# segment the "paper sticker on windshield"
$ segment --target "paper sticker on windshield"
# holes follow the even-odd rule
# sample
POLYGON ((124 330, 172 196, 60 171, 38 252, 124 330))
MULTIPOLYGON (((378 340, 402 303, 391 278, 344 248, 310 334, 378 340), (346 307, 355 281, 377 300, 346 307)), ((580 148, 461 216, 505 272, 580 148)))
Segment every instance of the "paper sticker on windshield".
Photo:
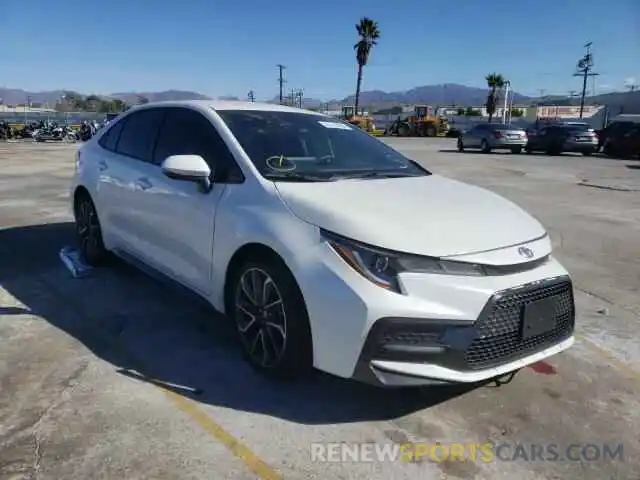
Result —
POLYGON ((351 127, 343 123, 337 122, 333 122, 319 121, 318 123, 326 128, 338 129, 345 130, 351 130, 351 127))

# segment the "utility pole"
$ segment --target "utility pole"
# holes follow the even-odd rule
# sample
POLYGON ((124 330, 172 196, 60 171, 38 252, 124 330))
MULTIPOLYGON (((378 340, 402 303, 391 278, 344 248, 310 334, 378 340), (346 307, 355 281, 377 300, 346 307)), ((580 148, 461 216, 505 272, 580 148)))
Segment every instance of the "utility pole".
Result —
POLYGON ((248 92, 248 98, 251 103, 255 102, 255 97, 253 89, 248 92))
POLYGON ((634 84, 629 84, 626 86, 629 91, 629 92, 633 92, 637 90, 639 86, 640 85, 634 84))
POLYGON ((279 84, 279 96, 280 104, 282 104, 283 103, 284 85, 286 81, 284 78, 284 71, 287 67, 281 64, 278 64, 277 66, 279 70, 279 76, 278 80, 279 84))
POLYGON ((588 42, 583 46, 586 50, 585 54, 578 62, 576 71, 572 76, 578 77, 582 77, 583 81, 580 105, 580 111, 579 116, 582 120, 583 116, 585 99, 588 78, 597 76, 599 74, 592 72, 594 64, 591 49, 592 42, 588 42))

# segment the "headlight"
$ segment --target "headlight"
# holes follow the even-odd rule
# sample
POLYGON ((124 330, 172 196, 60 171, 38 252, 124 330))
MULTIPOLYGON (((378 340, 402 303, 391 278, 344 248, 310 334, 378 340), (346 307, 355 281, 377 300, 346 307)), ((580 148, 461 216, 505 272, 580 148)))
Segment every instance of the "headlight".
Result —
POLYGON ((487 274, 481 265, 476 264, 443 260, 437 258, 420 256, 387 251, 366 245, 350 240, 329 232, 323 231, 322 236, 340 256, 355 270, 373 283, 388 290, 401 293, 397 277, 399 273, 404 272, 467 276, 483 276, 487 274))

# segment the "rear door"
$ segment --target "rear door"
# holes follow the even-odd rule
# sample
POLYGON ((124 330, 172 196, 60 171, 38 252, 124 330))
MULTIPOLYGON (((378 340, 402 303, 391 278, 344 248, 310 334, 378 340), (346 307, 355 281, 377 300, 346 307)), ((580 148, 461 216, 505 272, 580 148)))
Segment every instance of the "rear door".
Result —
POLYGON ((98 148, 89 150, 91 155, 96 155, 97 177, 97 188, 94 194, 105 242, 111 248, 121 248, 126 242, 127 233, 122 231, 120 212, 126 205, 123 201, 124 191, 128 176, 127 164, 117 153, 117 146, 121 132, 129 117, 124 117, 112 125, 108 129, 98 140, 98 148))
POLYGON ((116 147, 116 152, 111 163, 116 167, 118 175, 112 178, 112 184, 103 186, 110 191, 109 200, 111 212, 110 219, 112 228, 117 234, 121 241, 120 248, 138 257, 143 257, 153 240, 150 231, 149 221, 145 217, 141 202, 144 198, 157 192, 153 190, 150 180, 153 150, 163 114, 160 108, 145 108, 127 115, 126 120, 119 137, 116 147))

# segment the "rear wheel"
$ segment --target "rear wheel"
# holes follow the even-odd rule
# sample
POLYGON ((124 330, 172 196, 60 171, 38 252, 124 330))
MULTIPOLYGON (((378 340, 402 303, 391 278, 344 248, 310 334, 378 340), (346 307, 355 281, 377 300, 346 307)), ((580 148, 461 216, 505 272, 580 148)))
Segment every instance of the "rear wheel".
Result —
POLYGON ((108 252, 104 246, 101 228, 96 209, 90 197, 87 193, 79 193, 74 204, 74 211, 76 231, 76 235, 80 252, 85 262, 93 266, 97 266, 105 262, 108 257, 108 252))
POLYGON ((426 136, 429 137, 434 137, 437 135, 437 131, 434 125, 428 125, 426 128, 426 136))
POLYGON ((310 326, 305 303, 294 277, 288 269, 281 261, 271 260, 248 260, 234 272, 231 281, 232 289, 228 304, 228 312, 234 321, 245 358, 258 371, 269 376, 284 378, 296 378, 309 371, 313 364, 313 355, 310 326))
POLYGON ((480 146, 482 153, 490 153, 491 149, 486 139, 483 139, 480 146))

